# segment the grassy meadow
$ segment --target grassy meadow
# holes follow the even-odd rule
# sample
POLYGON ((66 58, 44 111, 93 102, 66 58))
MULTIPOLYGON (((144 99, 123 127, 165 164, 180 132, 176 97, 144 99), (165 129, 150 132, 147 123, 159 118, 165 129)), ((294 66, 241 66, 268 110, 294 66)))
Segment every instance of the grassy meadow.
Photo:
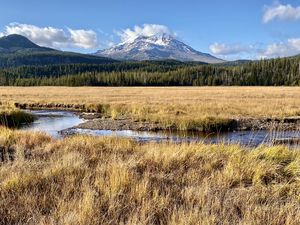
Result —
MULTIPOLYGON (((201 143, 185 144, 163 143, 140 143, 127 139, 108 137, 74 136, 58 139, 54 139, 42 133, 26 132, 0 127, 0 224, 39 224, 44 225, 95 224, 172 224, 176 225, 235 224, 245 225, 252 224, 281 224, 294 225, 300 224, 300 151, 282 146, 269 147, 263 146, 251 149, 237 145, 209 145, 201 143)), ((1 110, 0 115, 23 113, 15 105, 40 108, 44 107, 95 112, 114 118, 125 116, 144 121, 157 121, 163 124, 175 124, 178 128, 186 129, 190 126, 197 126, 204 121, 225 121, 234 118, 276 118, 300 115, 300 88, 272 87, 158 88, 98 88, 36 87, 24 88, 2 87, 0 91, 1 110)))
POLYGON ((174 144, 170 143, 160 144, 151 143, 142 145, 127 139, 78 136, 57 140, 40 133, 29 133, 1 128, 0 133, 1 158, 0 171, 0 224, 158 224, 256 224, 300 224, 300 153, 282 146, 272 147, 259 147, 250 151, 236 145, 174 144))
POLYGON ((174 127, 179 130, 203 130, 216 127, 230 126, 233 119, 246 118, 280 118, 300 115, 300 88, 296 87, 172 87, 168 88, 164 87, 138 87, 134 88, 90 87, 0 87, 0 101, 3 103, 15 103, 24 105, 27 107, 63 108, 102 113, 105 116, 116 118, 123 116, 127 116, 138 121, 144 121, 157 122, 166 127, 174 127))

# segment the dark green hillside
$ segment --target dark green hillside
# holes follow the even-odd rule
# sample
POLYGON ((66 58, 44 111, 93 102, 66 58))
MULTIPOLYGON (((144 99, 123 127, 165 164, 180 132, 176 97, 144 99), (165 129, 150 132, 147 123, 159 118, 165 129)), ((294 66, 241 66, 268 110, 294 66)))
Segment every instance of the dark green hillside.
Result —
POLYGON ((99 56, 88 55, 76 53, 56 51, 45 51, 43 52, 34 52, 18 53, 0 54, 0 67, 7 67, 30 66, 40 66, 44 65, 65 64, 80 64, 84 63, 95 64, 112 63, 117 61, 108 58, 98 57, 99 56))
POLYGON ((68 64, 80 64, 84 63, 95 64, 111 63, 116 61, 108 58, 69 52, 64 52, 56 50, 49 48, 41 47, 35 44, 26 38, 20 35, 11 35, 0 38, 0 67, 15 67, 29 65, 35 66, 39 65, 68 64))

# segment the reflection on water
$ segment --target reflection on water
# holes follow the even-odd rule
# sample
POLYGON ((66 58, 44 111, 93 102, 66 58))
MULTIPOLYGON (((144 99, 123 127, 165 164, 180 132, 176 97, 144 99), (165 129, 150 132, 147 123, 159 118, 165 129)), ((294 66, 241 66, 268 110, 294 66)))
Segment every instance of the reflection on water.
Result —
POLYGON ((37 116, 37 120, 31 124, 25 126, 21 128, 22 130, 41 131, 46 133, 52 136, 53 137, 57 138, 61 136, 60 131, 70 128, 74 126, 78 125, 84 121, 78 117, 75 113, 66 111, 57 111, 39 110, 35 110, 33 111, 28 111, 31 113, 37 116))
POLYGON ((133 138, 141 142, 156 141, 154 142, 168 141, 177 143, 188 142, 200 142, 213 144, 216 143, 235 143, 247 146, 257 146, 263 143, 266 144, 272 144, 276 140, 285 140, 289 139, 300 138, 300 133, 297 131, 282 132, 276 131, 277 132, 261 131, 246 131, 228 132, 218 133, 220 134, 212 133, 210 134, 198 132, 177 132, 171 131, 149 132, 145 132, 126 130, 121 131, 103 130, 76 129, 70 129, 70 133, 75 134, 83 134, 99 136, 109 136, 124 137, 133 138))
POLYGON ((272 144, 274 140, 281 140, 285 141, 290 139, 294 139, 298 140, 300 137, 299 131, 289 131, 282 132, 278 131, 274 132, 264 131, 248 131, 226 132, 215 134, 210 134, 198 132, 177 132, 171 131, 149 132, 143 132, 127 130, 120 131, 104 130, 97 130, 81 129, 71 128, 85 121, 73 112, 61 111, 35 110, 37 111, 29 111, 38 117, 38 118, 35 122, 22 128, 24 130, 42 131, 56 138, 62 137, 61 131, 68 129, 67 132, 63 132, 63 134, 80 134, 102 136, 112 136, 132 138, 138 141, 143 142, 153 141, 157 142, 168 141, 177 143, 186 142, 223 143, 237 143, 248 146, 257 146, 263 143, 266 144, 272 144))

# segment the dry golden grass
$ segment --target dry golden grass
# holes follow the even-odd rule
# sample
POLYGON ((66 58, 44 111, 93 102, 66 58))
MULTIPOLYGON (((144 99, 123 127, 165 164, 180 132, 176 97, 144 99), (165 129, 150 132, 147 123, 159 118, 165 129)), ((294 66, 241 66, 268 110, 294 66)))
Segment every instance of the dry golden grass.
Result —
POLYGON ((138 110, 149 107, 155 111, 159 109, 163 111, 169 110, 170 113, 174 113, 199 117, 202 116, 237 117, 241 116, 258 117, 275 117, 295 115, 300 115, 300 88, 296 87, 172 87, 168 88, 164 87, 131 87, 127 88, 93 87, 0 87, 0 102, 7 102, 30 103, 41 103, 48 104, 53 103, 97 105, 98 104, 123 105, 127 105, 138 110))
POLYGON ((77 136, 60 140, 54 140, 44 134, 19 132, 1 128, 0 133, 0 145, 2 162, 0 166, 0 224, 109 224, 246 224, 300 224, 300 153, 283 147, 261 147, 249 151, 237 146, 193 144, 150 144, 140 145, 127 139, 106 138, 77 136))
POLYGON ((70 109, 75 108, 93 112, 100 112, 113 118, 117 118, 124 115, 131 117, 135 120, 158 122, 167 128, 172 127, 181 130, 219 130, 220 126, 226 128, 231 126, 232 119, 243 118, 279 118, 289 116, 300 116, 300 88, 296 87, 171 87, 167 88, 149 87, 112 88, 86 87, 3 87, 0 90, 0 101, 3 103, 27 103, 39 107, 43 106, 52 107, 66 107, 70 109))

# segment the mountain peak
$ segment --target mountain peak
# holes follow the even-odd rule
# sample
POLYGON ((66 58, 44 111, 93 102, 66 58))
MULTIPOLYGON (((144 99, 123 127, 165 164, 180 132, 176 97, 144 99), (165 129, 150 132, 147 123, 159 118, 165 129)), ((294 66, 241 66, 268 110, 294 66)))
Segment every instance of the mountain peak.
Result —
POLYGON ((6 47, 13 47, 30 48, 34 48, 39 47, 39 46, 35 44, 25 37, 21 35, 15 34, 10 34, 12 35, 5 36, 1 38, 0 39, 0 46, 5 48, 6 47))
POLYGON ((132 41, 130 42, 136 42, 140 41, 141 42, 145 42, 159 45, 164 46, 168 45, 171 41, 175 39, 171 35, 165 34, 158 34, 160 35, 144 36, 140 36, 138 37, 132 41))
POLYGON ((34 43, 27 38, 21 35, 16 34, 12 34, 10 35, 1 37, 0 40, 0 52, 10 53, 11 52, 30 51, 34 50, 37 51, 46 51, 53 50, 53 49, 41 47, 38 45, 34 43))
POLYGON ((171 59, 181 61, 196 61, 208 63, 220 63, 224 61, 213 56, 209 54, 199 52, 182 42, 178 40, 174 37, 168 34, 157 34, 159 35, 145 36, 138 36, 137 38, 129 40, 118 45, 112 47, 108 49, 98 51, 96 54, 101 56, 108 57, 119 60, 133 60, 137 61, 150 60, 162 60, 171 59))

